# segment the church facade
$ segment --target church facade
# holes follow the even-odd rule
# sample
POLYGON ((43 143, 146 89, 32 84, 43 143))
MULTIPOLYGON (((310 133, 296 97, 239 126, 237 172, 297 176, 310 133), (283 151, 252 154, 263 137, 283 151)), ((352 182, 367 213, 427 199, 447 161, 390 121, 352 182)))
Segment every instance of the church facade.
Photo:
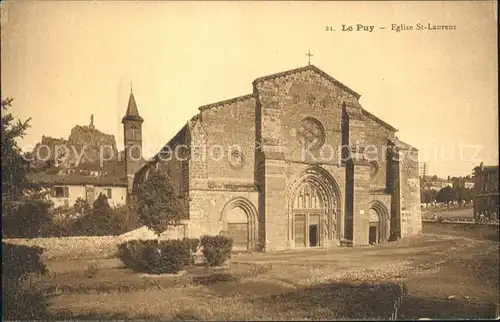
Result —
MULTIPOLYGON (((256 79, 251 94, 200 107, 199 111, 165 146, 155 157, 140 167, 133 159, 126 159, 130 200, 134 202, 138 183, 146 180, 150 171, 162 171, 168 174, 180 193, 186 197, 184 220, 179 228, 185 237, 225 234, 233 238, 235 249, 279 250, 283 249, 374 244, 421 233, 420 194, 418 171, 418 151, 395 137, 396 129, 367 111, 359 103, 360 95, 313 65, 300 68, 256 79)), ((135 106, 130 109, 123 120, 126 147, 130 150, 141 144, 142 121, 135 106)))

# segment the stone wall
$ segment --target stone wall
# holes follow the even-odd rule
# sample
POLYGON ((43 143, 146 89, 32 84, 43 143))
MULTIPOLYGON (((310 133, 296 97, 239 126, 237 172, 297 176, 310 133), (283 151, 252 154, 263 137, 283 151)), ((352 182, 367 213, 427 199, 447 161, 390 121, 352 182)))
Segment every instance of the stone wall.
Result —
POLYGON ((255 127, 255 100, 250 95, 230 102, 203 109, 198 122, 206 134, 206 142, 193 140, 193 144, 206 144, 207 149, 205 152, 206 168, 208 181, 212 182, 223 183, 233 182, 242 183, 254 183, 255 157, 256 138, 255 127))
MULTIPOLYGON (((45 250, 42 256, 43 259, 65 259, 88 258, 107 258, 116 256, 118 245, 129 240, 141 240, 156 239, 157 237, 153 232, 145 227, 142 227, 119 236, 95 236, 63 237, 38 238, 26 239, 19 238, 11 239, 2 239, 6 243, 17 244, 29 246, 38 246, 44 248, 45 250)), ((186 237, 186 232, 187 223, 183 222, 181 226, 171 227, 160 236, 160 239, 176 239, 186 237)))
POLYGON ((22 239, 4 239, 3 242, 14 244, 19 244, 29 246, 38 246, 44 248, 45 250, 42 256, 43 259, 63 259, 86 258, 101 258, 114 257, 117 251, 117 247, 120 243, 126 241, 118 236, 101 236, 99 237, 65 237, 22 239))
MULTIPOLYGON (((287 202, 285 192, 292 178, 307 164, 321 164, 336 167, 340 166, 339 149, 342 143, 341 126, 342 110, 341 105, 344 100, 356 101, 355 95, 314 71, 310 70, 303 71, 262 80, 255 80, 254 85, 254 95, 257 100, 257 131, 262 143, 257 175, 261 193, 259 205, 261 221, 265 223, 264 233, 266 242, 266 250, 277 250, 291 247, 289 239, 290 222, 286 207, 287 202), (317 146, 306 141, 307 137, 304 137, 303 128, 311 126, 317 131, 315 138, 321 143, 317 146)), ((339 176, 335 173, 336 181, 344 183, 344 172, 339 176)))
POLYGON ((358 164, 354 163, 353 166, 353 196, 352 194, 353 202, 353 226, 352 230, 353 232, 352 241, 354 245, 368 245, 369 220, 369 210, 370 192, 369 188, 370 176, 370 169, 368 165, 362 163, 358 164))
POLYGON ((357 101, 356 97, 351 93, 333 83, 312 70, 307 70, 302 72, 255 83, 254 88, 254 94, 258 97, 259 105, 262 115, 260 123, 263 143, 269 145, 281 145, 286 159, 291 161, 310 162, 311 160, 304 158, 302 151, 300 127, 302 121, 308 118, 319 121, 324 132, 323 147, 317 150, 310 149, 311 154, 322 163, 338 164, 337 150, 341 143, 341 133, 342 101, 357 101))
MULTIPOLYGON (((223 231, 227 230, 226 222, 223 211, 226 206, 233 200, 237 198, 242 198, 246 200, 256 209, 258 204, 258 195, 254 188, 246 187, 242 187, 237 191, 231 191, 220 187, 219 190, 190 190, 190 217, 188 231, 188 237, 195 238, 205 235, 218 235, 223 231)), ((237 187, 232 189, 238 190, 237 187)))
POLYGON ((403 150, 404 157, 401 161, 400 171, 401 189, 401 237, 411 236, 421 233, 422 229, 420 198, 419 168, 418 163, 418 152, 414 149, 403 150))
POLYGON ((365 129, 367 146, 365 152, 364 152, 369 161, 375 161, 376 165, 372 163, 370 179, 370 189, 385 189, 387 186, 387 177, 388 173, 387 168, 387 152, 389 140, 394 140, 394 132, 371 119, 366 119, 365 122, 366 125, 365 129))

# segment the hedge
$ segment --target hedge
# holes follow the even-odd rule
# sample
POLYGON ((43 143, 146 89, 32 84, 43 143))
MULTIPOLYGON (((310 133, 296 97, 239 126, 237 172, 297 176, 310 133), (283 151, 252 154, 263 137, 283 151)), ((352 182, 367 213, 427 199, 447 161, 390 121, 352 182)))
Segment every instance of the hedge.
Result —
POLYGON ((196 251, 199 240, 185 238, 182 240, 134 240, 123 243, 118 246, 118 256, 125 266, 137 272, 152 274, 175 274, 185 269, 186 267, 194 264, 194 257, 192 253, 196 251))
POLYGON ((233 244, 233 240, 225 236, 219 235, 217 236, 203 236, 200 241, 203 248, 203 254, 209 266, 213 267, 216 266, 220 266, 227 260, 231 258, 231 252, 233 244))

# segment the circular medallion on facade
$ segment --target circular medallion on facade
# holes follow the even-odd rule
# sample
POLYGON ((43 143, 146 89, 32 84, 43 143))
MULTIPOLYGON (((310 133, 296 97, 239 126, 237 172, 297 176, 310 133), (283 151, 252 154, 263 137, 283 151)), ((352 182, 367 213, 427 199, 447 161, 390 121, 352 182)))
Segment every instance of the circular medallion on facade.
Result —
POLYGON ((370 164, 370 176, 373 177, 378 173, 379 169, 379 167, 378 162, 374 161, 371 161, 370 164))
POLYGON ((306 97, 307 102, 311 105, 314 104, 315 100, 316 102, 316 98, 312 93, 308 93, 307 98, 306 97))
POLYGON ((238 150, 233 150, 230 152, 229 159, 229 163, 232 168, 236 170, 241 169, 243 166, 245 161, 244 160, 244 156, 242 152, 238 150))
POLYGON ((324 144, 325 140, 325 132, 323 127, 321 123, 316 119, 311 117, 307 117, 301 121, 297 129, 297 137, 302 146, 308 148, 312 150, 320 148, 324 144))

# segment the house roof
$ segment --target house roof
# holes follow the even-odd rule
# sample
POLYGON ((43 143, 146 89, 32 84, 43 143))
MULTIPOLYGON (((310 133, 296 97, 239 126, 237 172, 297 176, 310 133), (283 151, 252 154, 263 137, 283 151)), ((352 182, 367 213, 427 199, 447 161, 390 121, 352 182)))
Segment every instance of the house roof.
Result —
POLYGON ((125 177, 109 176, 103 176, 95 177, 76 175, 65 175, 67 176, 60 175, 41 173, 32 173, 27 175, 28 180, 39 183, 51 184, 72 185, 84 185, 107 186, 120 186, 127 187, 127 182, 125 177))
POLYGON ((315 66, 313 65, 309 65, 307 66, 298 68, 290 70, 261 77, 254 80, 253 83, 254 84, 264 81, 270 80, 275 78, 282 77, 289 75, 306 71, 312 71, 317 73, 330 81, 353 95, 358 99, 362 96, 361 95, 340 82, 315 66))

